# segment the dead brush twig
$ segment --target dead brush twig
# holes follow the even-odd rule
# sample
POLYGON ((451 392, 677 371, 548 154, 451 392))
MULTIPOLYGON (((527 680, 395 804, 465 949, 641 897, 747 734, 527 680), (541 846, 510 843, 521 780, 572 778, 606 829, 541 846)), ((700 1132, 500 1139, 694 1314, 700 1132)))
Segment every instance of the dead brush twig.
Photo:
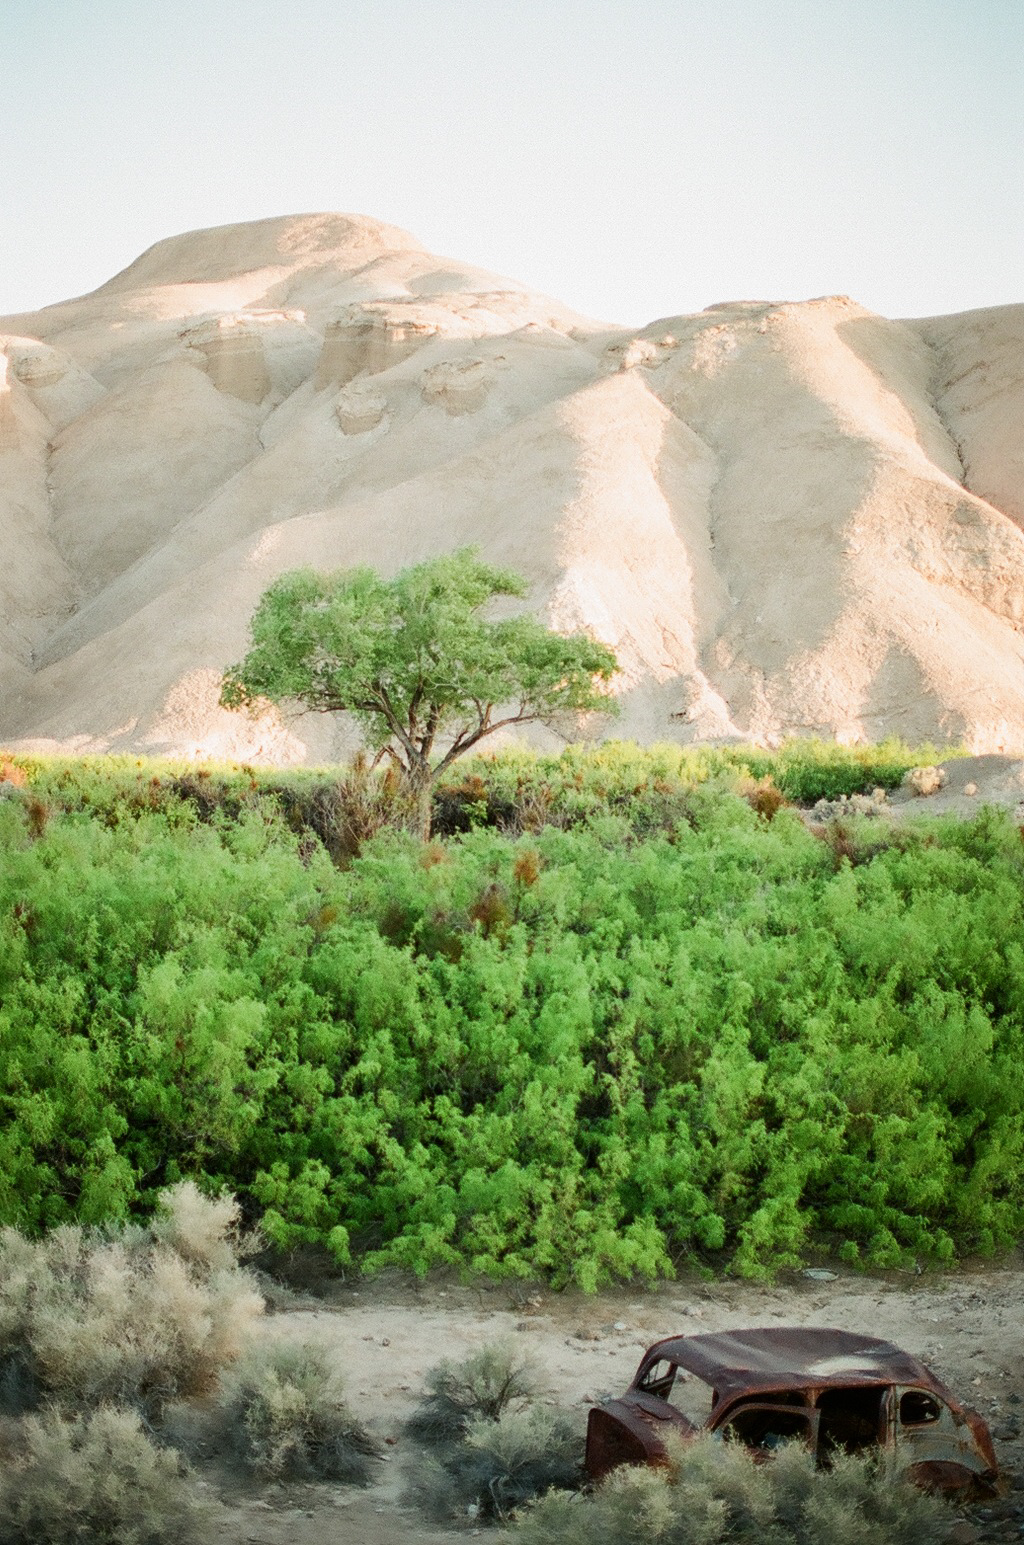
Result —
POLYGON ((301 785, 270 783, 264 789, 275 797, 291 829, 301 836, 312 832, 337 864, 344 864, 358 857, 365 843, 384 829, 417 829, 415 803, 398 770, 393 765, 381 769, 360 752, 343 776, 301 785))
POLYGON ((503 1342, 485 1345, 458 1362, 446 1360, 428 1372, 425 1378, 427 1394, 407 1423, 407 1430, 420 1441, 436 1446, 462 1438, 473 1420, 496 1421, 506 1410, 522 1408, 536 1395, 536 1376, 529 1360, 514 1347, 503 1342))

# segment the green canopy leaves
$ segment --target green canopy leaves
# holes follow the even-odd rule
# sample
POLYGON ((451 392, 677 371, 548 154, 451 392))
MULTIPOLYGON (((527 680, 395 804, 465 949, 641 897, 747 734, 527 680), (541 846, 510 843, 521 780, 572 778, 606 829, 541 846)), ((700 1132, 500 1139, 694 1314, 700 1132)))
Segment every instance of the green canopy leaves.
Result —
POLYGON ((411 567, 389 581, 366 568, 320 573, 305 568, 282 575, 261 598, 251 625, 252 646, 243 661, 226 672, 220 701, 228 708, 244 708, 261 700, 297 702, 311 712, 349 712, 359 721, 374 752, 393 756, 417 788, 424 788, 457 757, 502 726, 548 718, 562 712, 616 711, 614 700, 600 688, 617 670, 613 651, 585 635, 559 636, 528 615, 489 621, 480 612, 494 597, 524 597, 527 585, 520 575, 482 563, 470 548, 411 567))

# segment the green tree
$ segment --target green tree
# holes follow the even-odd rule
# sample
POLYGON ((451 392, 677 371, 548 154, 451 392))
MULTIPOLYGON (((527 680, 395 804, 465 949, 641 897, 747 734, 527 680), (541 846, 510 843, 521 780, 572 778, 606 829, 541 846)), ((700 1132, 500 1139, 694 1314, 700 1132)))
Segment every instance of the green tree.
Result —
POLYGON ((527 583, 519 574, 482 563, 471 548, 422 563, 387 581, 368 568, 321 573, 306 568, 283 574, 262 596, 251 623, 251 647, 244 660, 225 672, 220 702, 234 710, 264 702, 300 704, 303 711, 353 714, 378 758, 389 756, 401 769, 418 806, 424 836, 429 835, 431 786, 455 759, 504 726, 548 719, 562 712, 615 711, 615 702, 600 687, 618 668, 613 651, 583 634, 559 636, 528 615, 489 621, 480 612, 496 596, 524 597, 527 583))

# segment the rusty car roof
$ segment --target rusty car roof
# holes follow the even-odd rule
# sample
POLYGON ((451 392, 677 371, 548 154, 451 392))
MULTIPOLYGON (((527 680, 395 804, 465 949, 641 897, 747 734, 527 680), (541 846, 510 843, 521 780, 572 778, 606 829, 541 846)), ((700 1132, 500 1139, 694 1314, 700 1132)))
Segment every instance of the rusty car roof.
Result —
POLYGON ((818 1327, 775 1327, 666 1338, 650 1347, 644 1361, 656 1353, 713 1386, 721 1396, 741 1391, 777 1388, 781 1383, 793 1388, 876 1383, 912 1384, 949 1395, 945 1387, 919 1360, 892 1343, 858 1333, 818 1327))

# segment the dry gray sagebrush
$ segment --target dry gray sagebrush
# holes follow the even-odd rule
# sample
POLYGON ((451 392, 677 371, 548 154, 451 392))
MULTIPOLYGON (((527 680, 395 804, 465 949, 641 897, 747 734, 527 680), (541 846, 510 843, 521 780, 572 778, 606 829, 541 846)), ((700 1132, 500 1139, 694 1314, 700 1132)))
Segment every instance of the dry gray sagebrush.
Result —
POLYGON ((534 1404, 538 1386, 535 1370, 517 1347, 508 1343, 491 1343, 457 1362, 445 1361, 426 1375, 427 1396, 414 1412, 405 1430, 429 1449, 412 1469, 407 1490, 410 1501, 437 1519, 507 1520, 530 1500, 553 1488, 574 1488, 581 1479, 582 1438, 565 1414, 534 1404))
POLYGON ((192 1480, 178 1453, 156 1447, 143 1432, 137 1413, 106 1407, 71 1420, 52 1410, 9 1423, 0 1442, 0 1545, 110 1545, 200 1545, 212 1536, 214 1508, 199 1499, 192 1480))
POLYGON ((372 1460, 380 1454, 379 1445, 355 1418, 343 1399, 340 1372, 323 1349, 304 1342, 254 1343, 225 1379, 220 1418, 222 1439, 254 1472, 275 1479, 327 1479, 366 1486, 372 1477, 372 1460))
POLYGON ((673 1445, 668 1468, 620 1467, 589 1497, 552 1493, 534 1505, 515 1529, 518 1545, 678 1545, 920 1545, 921 1540, 944 1541, 954 1519, 944 1504, 895 1477, 882 1461, 840 1455, 830 1470, 816 1471, 812 1455, 800 1445, 788 1445, 767 1464, 755 1464, 747 1449, 707 1436, 687 1445, 673 1445))
POLYGON ((264 1303, 252 1278, 238 1264, 245 1245, 238 1235, 238 1207, 233 1198, 206 1199, 190 1181, 163 1192, 152 1223, 100 1230, 64 1225, 40 1240, 28 1240, 10 1227, 0 1231, 0 1408, 16 1415, 49 1400, 72 1412, 119 1402, 156 1417, 169 1400, 213 1389, 223 1367, 235 1358, 264 1303))
POLYGON ((432 1447, 443 1446, 464 1436, 471 1422, 477 1419, 496 1421, 507 1410, 524 1409, 537 1395, 537 1374, 530 1361, 510 1342, 487 1343, 459 1361, 445 1360, 427 1373, 425 1379, 427 1393, 406 1424, 411 1436, 432 1447))
POLYGON ((528 1503, 554 1489, 574 1489, 581 1484, 582 1437, 566 1414, 535 1405, 527 1410, 507 1411, 495 1420, 475 1418, 460 1439, 433 1454, 425 1455, 413 1472, 407 1491, 409 1500, 440 1521, 475 1520, 486 1522, 509 1521, 528 1503))

